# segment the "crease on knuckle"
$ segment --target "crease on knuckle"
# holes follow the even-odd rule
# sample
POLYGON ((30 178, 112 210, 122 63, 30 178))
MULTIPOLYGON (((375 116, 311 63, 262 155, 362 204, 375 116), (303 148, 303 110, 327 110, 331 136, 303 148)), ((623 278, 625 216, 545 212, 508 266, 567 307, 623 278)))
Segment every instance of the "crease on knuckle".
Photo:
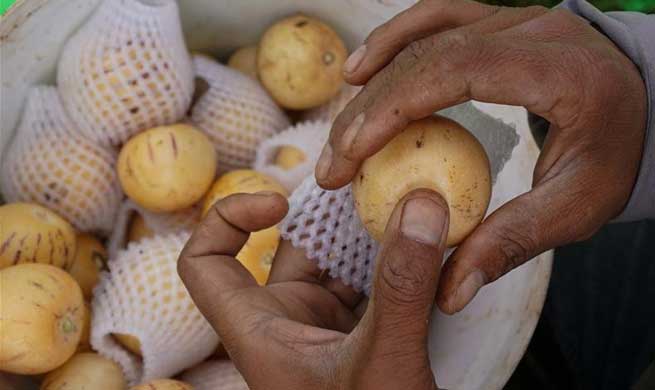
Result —
POLYGON ((420 365, 425 354, 425 346, 415 342, 412 342, 414 339, 412 335, 405 335, 396 340, 396 345, 387 347, 383 349, 379 349, 375 351, 375 358, 379 361, 397 362, 402 361, 407 364, 409 360, 417 360, 412 364, 407 367, 415 367, 420 365))
POLYGON ((406 48, 407 54, 411 56, 414 60, 418 60, 424 56, 428 51, 430 49, 429 40, 423 39, 412 42, 406 48))
POLYGON ((371 46, 376 46, 380 44, 384 44, 386 38, 387 32, 389 29, 389 23, 394 22, 392 20, 388 22, 380 25, 375 28, 368 36, 365 41, 366 45, 370 47, 371 46))
POLYGON ((176 266, 176 269, 178 274, 184 282, 185 277, 185 273, 187 269, 191 266, 192 262, 190 261, 188 256, 186 255, 185 254, 184 250, 183 250, 178 258, 176 266))
POLYGON ((495 232, 496 240, 498 249, 502 257, 502 267, 497 267, 498 273, 492 276, 493 281, 494 280, 524 263, 527 259, 533 255, 537 247, 536 240, 531 228, 525 226, 515 227, 504 226, 495 232))
POLYGON ((577 185, 577 189, 572 191, 570 196, 571 200, 564 209, 562 214, 568 216, 562 233, 565 243, 582 241, 587 239, 593 235, 611 218, 620 212, 620 208, 615 206, 622 204, 621 202, 605 191, 596 183, 590 180, 587 182, 581 182, 577 185))
POLYGON ((434 48, 433 65, 433 87, 460 99, 468 100, 471 96, 471 84, 469 74, 474 72, 469 72, 468 70, 481 66, 482 51, 484 50, 482 38, 476 34, 470 32, 458 31, 444 34, 433 42, 434 48))
POLYGON ((203 272, 199 268, 196 261, 194 261, 195 258, 189 253, 188 244, 187 244, 178 257, 176 266, 176 270, 183 282, 190 280, 192 280, 199 272, 203 272))
POLYGON ((578 45, 568 48, 565 58, 569 58, 569 80, 572 90, 579 91, 561 104, 568 104, 571 115, 560 125, 567 127, 592 126, 596 127, 608 122, 609 118, 609 111, 605 108, 621 106, 621 94, 616 91, 624 91, 625 81, 625 69, 613 58, 605 55, 596 48, 578 45))
POLYGON ((435 57, 438 68, 437 70, 448 74, 452 73, 456 74, 460 74, 463 70, 477 65, 477 61, 476 56, 482 48, 482 38, 475 33, 463 31, 449 32, 440 37, 437 37, 433 43, 435 50, 435 57))
POLYGON ((550 9, 544 6, 540 5, 532 5, 521 9, 523 10, 522 11, 526 13, 527 15, 535 17, 547 14, 550 10, 550 9))
POLYGON ((581 230, 581 231, 578 238, 573 241, 576 242, 580 242, 585 241, 589 239, 593 236, 600 230, 601 226, 591 226, 581 230))
POLYGON ((580 38, 587 35, 593 29, 586 20, 566 9, 560 8, 556 8, 548 12, 546 16, 550 19, 550 24, 552 28, 547 31, 554 37, 566 37, 570 39, 580 38))
POLYGON ((424 287, 428 281, 428 270, 418 261, 410 261, 405 258, 395 258, 383 262, 380 276, 382 280, 383 285, 387 287, 378 293, 383 294, 385 299, 401 304, 409 304, 416 301, 424 292, 424 287))
POLYGON ((416 5, 416 7, 421 7, 421 9, 427 9, 435 11, 442 11, 447 9, 453 6, 456 1, 450 0, 420 0, 416 5))
POLYGON ((455 51, 466 50, 478 42, 478 36, 472 32, 466 31, 452 31, 452 32, 445 34, 439 39, 440 47, 441 51, 455 51))

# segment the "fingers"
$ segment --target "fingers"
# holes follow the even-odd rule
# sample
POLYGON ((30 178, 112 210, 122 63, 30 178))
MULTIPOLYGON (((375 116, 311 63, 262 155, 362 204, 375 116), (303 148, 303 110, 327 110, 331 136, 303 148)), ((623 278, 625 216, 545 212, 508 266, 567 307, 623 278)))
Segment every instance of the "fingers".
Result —
POLYGON ((537 43, 526 44, 519 39, 499 39, 494 36, 459 31, 443 34, 415 42, 408 47, 369 82, 364 90, 335 121, 328 144, 317 165, 316 178, 321 187, 332 189, 341 187, 352 180, 363 160, 376 153, 412 120, 423 118, 441 109, 473 99, 487 102, 523 106, 550 120, 550 112, 553 107, 571 103, 554 85, 560 85, 553 72, 546 71, 552 62, 545 48, 537 43), (356 107, 360 107, 361 112, 356 112, 356 107))
POLYGON ((312 283, 316 283, 321 272, 316 262, 307 260, 304 248, 295 248, 289 240, 282 240, 277 250, 268 279, 267 284, 271 284, 290 281, 302 281, 312 283))
POLYGON ((485 34, 489 34, 499 32, 521 24, 528 21, 543 15, 549 12, 548 8, 541 6, 531 6, 527 7, 520 7, 516 8, 508 7, 500 7, 495 9, 493 14, 474 23, 463 26, 455 30, 462 32, 485 34))
POLYGON ((211 300, 224 293, 238 289, 257 285, 255 280, 246 269, 234 258, 248 239, 250 232, 260 230, 274 225, 286 214, 288 206, 285 198, 278 194, 236 194, 228 197, 217 202, 190 238, 182 252, 178 261, 178 272, 198 306, 207 300, 211 300))
POLYGON ((612 217, 608 214, 593 218, 579 208, 593 204, 597 208, 603 208, 601 202, 595 201, 593 193, 599 191, 584 182, 600 173, 577 167, 572 170, 568 167, 567 156, 562 156, 562 160, 553 169, 557 174, 528 192, 507 203, 490 215, 457 249, 444 265, 437 298, 437 302, 441 310, 449 315, 461 310, 472 300, 482 286, 495 280, 546 250, 568 243, 575 238, 590 236, 602 222, 599 218, 612 217))
POLYGON ((352 53, 344 66, 344 76, 347 82, 356 85, 364 84, 376 73, 387 64, 405 47, 412 42, 438 32, 469 24, 493 14, 498 8, 472 1, 462 0, 455 3, 451 0, 423 0, 392 18, 391 20, 375 29, 366 39, 365 44, 352 53))
POLYGON ((404 197, 396 207, 387 226, 381 250, 376 263, 373 290, 366 312, 358 327, 358 332, 373 351, 373 355, 394 356, 396 352, 417 350, 427 352, 428 321, 430 317, 439 278, 442 259, 444 253, 449 221, 448 207, 444 199, 436 193, 428 190, 416 190, 404 197))
POLYGON ((267 228, 276 224, 285 216, 288 210, 288 203, 284 197, 276 193, 261 192, 256 194, 237 194, 226 197, 215 203, 191 237, 182 253, 188 257, 196 257, 214 255, 236 256, 249 237, 249 233, 267 228))
POLYGON ((349 308, 354 308, 362 298, 362 294, 357 292, 350 286, 345 285, 341 280, 330 277, 327 271, 319 269, 318 265, 316 261, 307 259, 304 248, 295 248, 288 240, 283 240, 280 244, 274 260, 267 284, 270 285, 277 283, 292 281, 300 281, 317 284, 322 286, 328 291, 338 298, 340 302, 349 308))

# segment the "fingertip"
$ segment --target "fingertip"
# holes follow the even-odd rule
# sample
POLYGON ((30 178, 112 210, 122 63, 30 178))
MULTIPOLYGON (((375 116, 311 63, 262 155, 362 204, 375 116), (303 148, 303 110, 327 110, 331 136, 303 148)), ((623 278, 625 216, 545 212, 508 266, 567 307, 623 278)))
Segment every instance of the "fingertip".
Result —
POLYGON ((450 307, 449 303, 447 298, 443 297, 438 291, 437 296, 435 301, 437 306, 441 312, 447 315, 452 315, 458 313, 454 309, 450 307))
POLYGON ((402 201, 402 214, 399 223, 395 224, 392 228, 398 228, 404 237, 411 240, 437 248, 442 252, 445 248, 445 243, 448 231, 449 217, 449 212, 447 203, 439 194, 433 191, 425 189, 419 189, 411 192, 404 197, 402 201))
POLYGON ((359 70, 362 68, 361 64, 365 61, 367 50, 367 45, 363 44, 350 54, 350 55, 345 62, 343 68, 343 75, 345 79, 351 79, 355 80, 359 70))
POLYGON ((247 233, 267 228, 276 224, 285 216, 288 211, 288 203, 285 197, 279 193, 271 192, 249 194, 245 193, 234 194, 220 200, 213 206, 214 213, 213 217, 219 220, 224 220, 231 225, 247 233))
POLYGON ((442 266, 440 279, 435 300, 438 307, 445 314, 452 315, 456 313, 460 310, 452 305, 453 302, 451 298, 456 290, 457 283, 461 277, 460 269, 461 263, 458 259, 459 254, 457 249, 455 250, 442 266))
POLYGON ((348 84, 356 87, 365 85, 369 78, 361 75, 357 73, 349 74, 344 73, 343 76, 344 81, 348 84))
POLYGON ((261 191, 254 194, 258 196, 265 198, 265 202, 269 202, 270 210, 273 215, 277 216, 281 219, 288 213, 289 207, 288 199, 283 195, 278 192, 274 191, 261 191))
POLYGON ((331 145, 329 141, 324 145, 316 165, 315 170, 315 178, 319 184, 325 182, 329 177, 331 168, 333 160, 333 150, 331 145))
POLYGON ((315 175, 317 183, 321 188, 328 190, 335 190, 343 187, 352 181, 359 169, 360 163, 348 160, 338 154, 334 154, 332 158, 331 163, 327 172, 319 174, 318 165, 315 175))
POLYGON ((449 294, 440 299, 441 303, 439 307, 445 310, 446 314, 453 314, 462 310, 473 300, 480 290, 486 283, 487 278, 481 270, 473 269, 468 273, 454 290, 449 294))

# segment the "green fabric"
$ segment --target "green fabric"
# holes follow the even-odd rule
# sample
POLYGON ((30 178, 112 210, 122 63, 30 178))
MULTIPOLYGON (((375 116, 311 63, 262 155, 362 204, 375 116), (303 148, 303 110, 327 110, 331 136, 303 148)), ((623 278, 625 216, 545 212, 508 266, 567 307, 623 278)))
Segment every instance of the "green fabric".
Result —
MULTIPOLYGON (((635 11, 649 13, 655 12, 655 0, 590 0, 588 1, 598 8, 603 11, 635 11)), ((481 0, 482 2, 490 4, 509 6, 518 6, 541 5, 549 7, 553 7, 561 2, 561 0, 481 0)))
POLYGON ((0 14, 4 14, 7 9, 16 1, 14 0, 0 0, 0 14))

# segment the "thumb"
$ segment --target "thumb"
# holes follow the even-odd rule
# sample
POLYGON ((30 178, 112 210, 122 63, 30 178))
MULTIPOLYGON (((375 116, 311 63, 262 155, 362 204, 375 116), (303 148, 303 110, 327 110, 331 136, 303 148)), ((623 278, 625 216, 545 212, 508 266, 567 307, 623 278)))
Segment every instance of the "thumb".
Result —
POLYGON ((398 204, 393 212, 386 229, 381 251, 377 258, 372 295, 366 312, 360 323, 360 331, 373 356, 397 356, 408 351, 424 351, 427 357, 428 322, 431 314, 438 283, 448 230, 449 216, 447 202, 438 194, 428 190, 415 190, 404 197, 398 204))
MULTIPOLYGON (((603 201, 611 199, 603 189, 599 188, 588 179, 604 174, 603 167, 596 167, 590 158, 591 169, 578 162, 554 169, 556 173, 543 182, 537 184, 532 190, 513 199, 495 211, 464 240, 444 265, 436 303, 444 313, 452 314, 461 310, 472 300, 483 285, 490 283, 546 250, 589 237, 618 211, 609 207, 603 201)), ((567 157, 559 156, 558 164, 568 164, 567 157)))

